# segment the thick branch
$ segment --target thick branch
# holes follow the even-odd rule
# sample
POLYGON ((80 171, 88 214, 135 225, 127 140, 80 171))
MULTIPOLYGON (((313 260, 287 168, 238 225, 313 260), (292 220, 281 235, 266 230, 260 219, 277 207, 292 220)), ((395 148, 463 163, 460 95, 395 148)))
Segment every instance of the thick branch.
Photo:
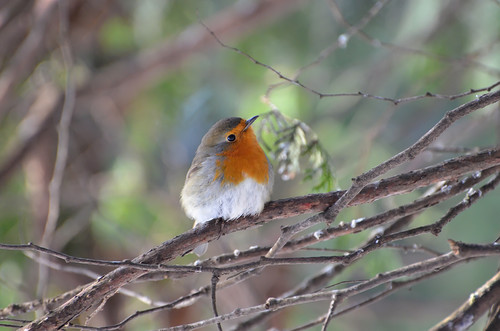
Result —
POLYGON ((347 208, 360 192, 373 180, 399 165, 405 162, 413 159, 434 141, 449 127, 457 120, 474 111, 480 109, 497 102, 500 98, 500 91, 496 91, 482 96, 473 101, 467 103, 448 111, 438 123, 437 123, 413 144, 409 147, 373 168, 353 179, 353 183, 350 188, 322 213, 313 216, 303 221, 291 226, 284 227, 280 236, 268 253, 268 255, 274 255, 279 250, 296 234, 319 223, 324 222, 328 225, 333 222, 342 209, 347 208))
POLYGON ((355 178, 351 187, 336 203, 325 212, 325 218, 330 221, 334 219, 342 209, 346 207, 349 203, 362 189, 367 184, 372 180, 383 174, 406 161, 413 159, 436 139, 453 123, 460 118, 474 111, 485 107, 490 104, 497 102, 500 98, 500 90, 492 93, 484 95, 478 99, 462 105, 452 110, 447 112, 443 118, 412 145, 384 162, 355 178))

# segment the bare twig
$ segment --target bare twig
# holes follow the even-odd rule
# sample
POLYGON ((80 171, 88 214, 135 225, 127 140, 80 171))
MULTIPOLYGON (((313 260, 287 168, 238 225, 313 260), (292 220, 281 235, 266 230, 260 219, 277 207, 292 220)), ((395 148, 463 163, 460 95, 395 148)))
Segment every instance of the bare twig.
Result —
POLYGON ((458 330, 463 330, 467 329, 485 313, 489 310, 491 306, 497 302, 500 295, 500 272, 498 272, 482 286, 473 293, 470 296, 460 307, 449 316, 429 330, 433 331, 458 330))
MULTIPOLYGON (((291 78, 285 75, 273 67, 258 60, 250 54, 243 51, 236 47, 230 46, 222 41, 215 32, 202 22, 200 22, 221 47, 228 49, 247 58, 255 64, 264 68, 272 72, 280 79, 288 83, 299 87, 321 98, 330 97, 358 97, 369 98, 377 100, 390 102, 395 105, 406 103, 426 98, 433 98, 453 100, 458 98, 483 92, 489 92, 500 85, 500 80, 486 87, 478 89, 471 89, 468 91, 452 95, 446 95, 437 93, 427 92, 425 94, 402 98, 393 98, 374 95, 360 91, 356 93, 323 93, 309 87, 301 82, 297 79, 291 78)), ((412 53, 420 53, 422 52, 412 51, 412 53)), ((390 46, 396 48, 395 44, 390 46)), ((404 50, 404 47, 397 48, 404 50)), ((274 87, 271 84, 271 89, 274 87)), ((268 96, 269 92, 265 94, 268 96)))
POLYGON ((340 300, 339 299, 336 293, 334 293, 333 295, 332 293, 332 297, 329 308, 328 313, 327 313, 322 326, 321 331, 326 331, 328 327, 328 325, 332 318, 340 300))
MULTIPOLYGON (((354 26, 349 26, 347 32, 338 37, 336 42, 320 52, 319 56, 316 59, 297 70, 291 79, 287 79, 286 77, 280 77, 286 81, 270 85, 266 91, 264 98, 268 101, 271 93, 277 88, 287 83, 291 83, 291 80, 298 82, 298 77, 305 71, 319 64, 339 48, 345 48, 350 38, 355 34, 362 29, 375 17, 388 1, 389 0, 384 0, 380 1, 377 1, 363 18, 354 26)), ((255 63, 262 66, 261 64, 250 56, 245 56, 255 63)), ((315 90, 311 90, 311 92, 315 93, 322 97, 322 95, 317 92, 312 92, 315 90)), ((221 44, 220 39, 218 44, 221 44)), ((233 48, 229 47, 230 49, 235 50, 233 48)), ((226 46, 223 43, 222 46, 226 46)), ((357 96, 361 96, 358 93, 357 96)), ((271 69, 271 71, 276 72, 271 69)))
MULTIPOLYGON (((58 137, 57 154, 52 178, 49 184, 49 202, 48 213, 40 245, 49 247, 53 239, 54 234, 59 216, 60 206, 60 191, 68 154, 69 142, 69 128, 75 105, 75 88, 72 76, 72 70, 73 62, 70 45, 68 39, 68 11, 67 4, 63 1, 59 1, 59 15, 61 51, 66 72, 66 81, 64 102, 58 129, 58 137)), ((48 277, 48 268, 40 263, 39 268, 38 291, 38 296, 43 297, 46 289, 48 277)))
MULTIPOLYGON (((214 317, 218 317, 219 315, 217 310, 216 297, 217 284, 219 281, 219 276, 216 272, 212 274, 211 283, 211 296, 212 308, 214 313, 214 317)), ((218 322, 217 325, 219 331, 222 331, 222 327, 220 322, 218 322)))
MULTIPOLYGON (((356 35, 362 40, 366 42, 371 46, 375 48, 385 48, 394 52, 405 53, 417 55, 451 64, 458 63, 462 65, 474 66, 476 68, 494 76, 498 76, 499 70, 496 68, 478 62, 473 59, 478 56, 466 55, 460 58, 453 58, 428 52, 424 50, 411 48, 406 46, 397 45, 393 43, 379 40, 370 36, 360 28, 357 28, 349 23, 345 18, 335 0, 331 0, 329 3, 333 16, 344 26, 350 31, 354 31, 352 35, 356 35)), ((338 43, 344 40, 344 37, 340 36, 338 43)), ((345 39, 345 43, 350 39, 345 39)))
POLYGON ((494 189, 500 182, 500 176, 498 173, 490 182, 484 185, 477 191, 471 190, 462 201, 453 207, 439 220, 433 224, 422 226, 404 231, 384 236, 379 243, 395 241, 419 235, 425 233, 431 233, 435 235, 439 234, 444 226, 460 213, 468 208, 475 202, 486 194, 494 189))
POLYGON ((59 306, 71 298, 84 288, 84 286, 78 286, 73 289, 69 291, 50 299, 39 299, 23 303, 17 304, 12 304, 0 310, 0 317, 3 318, 10 316, 15 316, 31 312, 38 309, 42 307, 46 307, 48 309, 53 309, 59 306))
MULTIPOLYGON (((334 265, 328 265, 322 269, 319 273, 306 279, 299 284, 293 289, 287 292, 280 296, 280 298, 284 298, 304 294, 310 292, 315 291, 324 287, 333 277, 339 273, 340 269, 342 269, 344 265, 340 264, 334 265)), ((247 330, 259 323, 261 323, 267 318, 275 311, 264 311, 242 322, 232 329, 232 331, 242 331, 247 330)))
MULTIPOLYGON (((191 301, 202 295, 207 295, 210 291, 211 286, 207 286, 202 289, 195 292, 187 296, 179 298, 169 303, 164 304, 164 305, 144 310, 137 311, 120 322, 114 325, 96 328, 88 328, 94 330, 119 330, 123 328, 127 323, 139 317, 156 312, 169 309, 180 308, 184 306, 191 301)), ((73 324, 71 325, 78 328, 86 329, 86 327, 79 325, 73 324)))

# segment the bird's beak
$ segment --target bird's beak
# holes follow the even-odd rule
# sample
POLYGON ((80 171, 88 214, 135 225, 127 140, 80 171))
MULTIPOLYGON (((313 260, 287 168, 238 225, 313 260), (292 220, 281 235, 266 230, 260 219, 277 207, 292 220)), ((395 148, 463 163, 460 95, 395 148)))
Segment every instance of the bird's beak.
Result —
POLYGON ((259 116, 257 115, 252 117, 246 121, 246 125, 244 129, 242 130, 244 131, 248 129, 251 125, 259 116))

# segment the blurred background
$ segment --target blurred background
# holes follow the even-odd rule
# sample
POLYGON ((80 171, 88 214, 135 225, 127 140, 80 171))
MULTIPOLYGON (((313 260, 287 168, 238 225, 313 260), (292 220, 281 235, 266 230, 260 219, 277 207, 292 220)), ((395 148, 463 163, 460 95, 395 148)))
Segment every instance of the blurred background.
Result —
MULTIPOLYGON (((496 1, 374 1, 348 0, 184 1, 20 0, 0 2, 0 242, 10 244, 33 242, 75 256, 112 260, 130 259, 192 227, 179 205, 179 196, 189 164, 203 135, 216 120, 234 115, 246 118, 277 109, 285 116, 303 121, 317 136, 334 174, 334 188, 348 188, 351 179, 412 144, 449 110, 475 98, 479 92, 460 97, 445 97, 491 86, 500 80, 500 3, 496 1), (54 165, 61 156, 61 109, 68 109, 67 155, 60 180, 60 197, 54 196, 54 165), (442 95, 398 103, 396 99, 429 93, 442 95), (203 25, 207 26, 223 43, 252 56, 260 65, 242 53, 221 45, 203 25), (280 79, 274 70, 305 85, 307 89, 280 79), (319 93, 354 94, 319 98, 319 93)), ((410 291, 403 290, 374 305, 333 320, 331 330, 423 330, 435 324, 452 311, 497 270, 498 260, 490 259, 460 266, 443 275, 420 283, 410 291)), ((36 256, 0 249, 0 307, 59 294, 92 280, 81 272, 40 267, 36 256)), ((433 146, 435 152, 427 152, 389 174, 420 168, 474 149, 499 145, 500 119, 498 104, 471 114, 453 125, 433 146)), ((499 235, 498 192, 493 192, 451 223, 438 238, 425 236, 410 241, 444 253, 448 249, 446 238, 479 243, 493 242, 499 235)), ((218 292, 219 313, 262 303, 270 296, 278 296, 311 275, 309 267, 273 267, 241 286, 218 292)), ((334 280, 363 279, 423 258, 426 254, 381 249, 334 280)), ((140 318, 128 324, 129 330, 145 330, 192 322, 213 315, 208 297, 191 306, 140 318)), ((209 246, 208 256, 275 242, 281 226, 298 220, 283 220, 243 233, 226 236, 209 246)), ((210 282, 210 275, 135 284, 132 289, 159 302, 168 302, 210 282)), ((326 311, 327 303, 285 309, 260 327, 284 329, 300 325, 326 311)), ((148 305, 122 295, 114 295, 92 325, 111 325, 148 305)), ((337 218, 346 222, 407 203, 421 195, 424 190, 346 210, 337 218)), ((283 180, 278 174, 272 199, 310 194, 321 179, 305 180, 301 171, 292 180, 283 180)), ((324 247, 352 249, 370 234, 364 232, 327 242, 324 247)), ((459 198, 423 213, 414 224, 428 224, 440 218, 459 198)), ((260 137, 269 147, 268 156, 277 154, 272 134, 260 137)), ((173 262, 183 264, 196 260, 190 254, 173 262)), ((302 171, 311 167, 307 159, 300 164, 302 171)), ((110 269, 85 267, 101 274, 110 269)), ((471 330, 480 330, 483 324, 477 322, 471 330)), ((255 122, 257 130, 265 121, 255 122)))

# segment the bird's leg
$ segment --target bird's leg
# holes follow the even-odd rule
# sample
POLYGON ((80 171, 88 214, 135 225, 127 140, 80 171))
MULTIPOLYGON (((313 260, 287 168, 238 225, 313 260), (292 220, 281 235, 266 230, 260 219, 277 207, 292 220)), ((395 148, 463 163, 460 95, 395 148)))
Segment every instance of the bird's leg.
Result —
POLYGON ((218 226, 219 230, 218 231, 218 236, 216 240, 217 240, 222 236, 223 228, 224 230, 225 220, 222 218, 217 218, 215 222, 216 226, 218 226))

